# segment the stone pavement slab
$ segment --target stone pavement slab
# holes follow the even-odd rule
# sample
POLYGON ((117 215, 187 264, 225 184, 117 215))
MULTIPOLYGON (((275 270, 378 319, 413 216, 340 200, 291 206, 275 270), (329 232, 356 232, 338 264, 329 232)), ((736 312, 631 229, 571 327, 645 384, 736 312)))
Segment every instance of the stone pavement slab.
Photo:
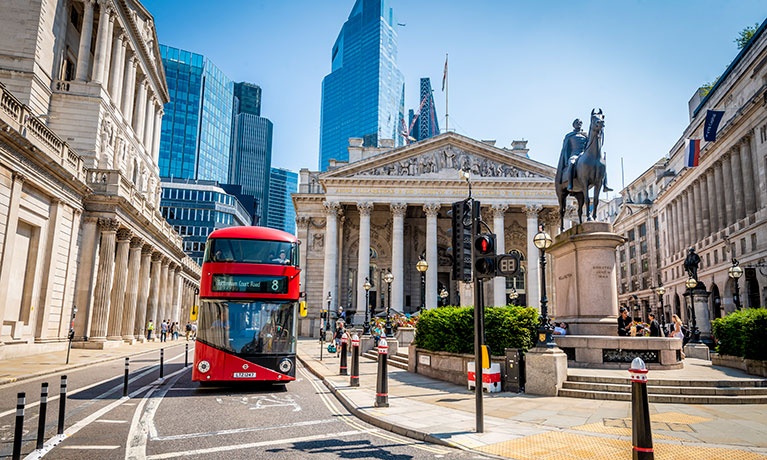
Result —
MULTIPOLYGON (((162 342, 158 341, 138 342, 131 344, 125 343, 115 347, 101 350, 97 349, 71 348, 69 364, 66 364, 66 350, 0 360, 0 386, 41 376, 52 374, 145 353, 186 343, 190 343, 190 350, 193 346, 193 341, 186 342, 183 336, 179 340, 162 342)), ((190 361, 192 356, 190 352, 190 361)))
MULTIPOLYGON (((349 377, 338 375, 339 358, 325 356, 319 361, 319 343, 312 339, 301 339, 298 346, 299 357, 336 395, 356 415, 378 426, 412 437, 508 458, 522 459, 611 459, 631 458, 630 402, 588 400, 563 397, 542 397, 508 393, 484 394, 485 433, 475 433, 474 396, 466 387, 443 382, 389 366, 389 408, 374 408, 375 394, 376 362, 364 358, 360 359, 360 387, 349 387, 349 377)), ((650 404, 657 459, 767 459, 767 408, 763 405, 712 405, 650 404)))

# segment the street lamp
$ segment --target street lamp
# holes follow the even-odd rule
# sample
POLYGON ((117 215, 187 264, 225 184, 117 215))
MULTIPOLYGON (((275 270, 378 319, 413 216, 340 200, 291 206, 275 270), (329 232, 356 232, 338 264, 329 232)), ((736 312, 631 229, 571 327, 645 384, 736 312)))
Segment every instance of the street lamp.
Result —
POLYGON ((429 267, 428 263, 421 256, 417 262, 416 267, 417 271, 421 273, 421 305, 420 309, 422 312, 425 308, 425 274, 429 267))
POLYGON ((692 338, 690 342, 693 343, 700 343, 700 332, 697 326, 693 295, 692 293, 693 289, 697 286, 697 282, 694 278, 690 277, 685 283, 690 301, 692 320, 691 334, 692 338))
POLYGON ((546 262, 545 255, 546 249, 550 248, 553 242, 551 236, 544 231, 544 224, 539 225, 539 232, 534 236, 533 241, 534 245, 539 249, 540 257, 541 281, 541 297, 540 301, 541 307, 541 313, 539 318, 537 347, 553 347, 556 345, 552 341, 552 329, 547 314, 547 307, 548 301, 546 292, 545 271, 546 262))
POLYGON ((663 305, 663 296, 667 290, 661 285, 656 288, 656 292, 658 296, 659 300, 659 311, 661 318, 661 327, 664 334, 666 333, 665 316, 665 309, 663 305))
POLYGON ((363 335, 370 335, 370 331, 369 310, 369 291, 372 286, 369 282, 369 280, 367 276, 363 285, 363 287, 365 290, 365 298, 366 302, 365 307, 365 320, 363 326, 363 335))
POLYGON ((387 298, 388 296, 386 314, 385 331, 386 337, 389 338, 393 337, 392 324, 390 318, 391 296, 391 284, 394 279, 394 277, 390 270, 384 275, 384 280, 387 284, 387 298))
POLYGON ((449 295, 448 291, 444 288, 440 291, 439 295, 442 301, 442 306, 445 306, 446 299, 450 296, 449 295))
MULTIPOLYGON (((332 328, 330 319, 330 311, 332 299, 332 296, 330 290, 326 299, 327 300, 326 321, 326 325, 325 329, 328 331, 332 330, 332 328)), ((323 336, 324 338, 324 333, 323 336)))
POLYGON ((737 310, 738 309, 739 311, 742 307, 739 290, 739 279, 743 274, 743 269, 739 265, 738 259, 732 258, 732 266, 729 268, 728 273, 729 277, 733 279, 735 284, 735 289, 734 298, 737 310))
POLYGON ((511 304, 512 306, 516 306, 516 302, 519 296, 519 293, 515 290, 517 289, 513 288, 511 294, 510 292, 509 296, 511 300, 511 304))

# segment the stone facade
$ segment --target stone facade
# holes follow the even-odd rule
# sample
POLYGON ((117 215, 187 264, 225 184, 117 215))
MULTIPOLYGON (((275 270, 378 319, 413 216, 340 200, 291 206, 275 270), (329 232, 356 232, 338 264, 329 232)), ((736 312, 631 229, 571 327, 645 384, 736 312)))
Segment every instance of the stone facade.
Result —
POLYGON ((74 305, 78 310, 74 320, 75 340, 82 346, 102 347, 143 336, 146 321, 167 318, 181 322, 193 303, 201 269, 183 254, 180 238, 158 213, 160 186, 157 163, 163 102, 169 99, 151 16, 139 2, 127 0, 35 1, 9 1, 0 20, 0 249, 0 320, 0 357, 64 348, 74 305), (149 282, 157 264, 166 267, 164 283, 153 290, 149 282))
POLYGON ((516 250, 525 258, 533 253, 534 263, 523 262, 524 273, 516 278, 499 277, 484 283, 486 305, 505 305, 512 285, 522 294, 520 301, 532 306, 539 306, 538 252, 531 240, 540 222, 545 222, 549 231, 555 233, 558 228, 558 208, 553 186, 554 168, 530 159, 523 154, 449 132, 403 147, 365 151, 359 139, 350 139, 350 163, 334 163, 335 168, 321 174, 302 169, 299 192, 292 196, 296 210, 297 235, 301 243, 301 289, 306 291, 310 315, 301 321, 299 334, 314 335, 319 325, 320 307, 327 308, 327 297, 330 292, 330 312, 335 313, 340 305, 359 323, 364 317, 365 293, 363 285, 367 276, 373 286, 369 293, 370 304, 381 313, 391 300, 391 309, 407 313, 417 311, 423 302, 426 308, 434 308, 443 303, 438 295, 443 288, 449 293, 443 304, 473 305, 472 288, 454 280, 451 273, 450 234, 451 220, 447 213, 452 203, 467 197, 467 182, 459 178, 459 167, 471 170, 472 195, 482 203, 483 220, 496 232, 499 253, 516 250), (421 299, 421 278, 414 266, 422 255, 429 265, 425 278, 425 299, 421 299), (382 277, 390 268, 394 276, 390 294, 382 277))

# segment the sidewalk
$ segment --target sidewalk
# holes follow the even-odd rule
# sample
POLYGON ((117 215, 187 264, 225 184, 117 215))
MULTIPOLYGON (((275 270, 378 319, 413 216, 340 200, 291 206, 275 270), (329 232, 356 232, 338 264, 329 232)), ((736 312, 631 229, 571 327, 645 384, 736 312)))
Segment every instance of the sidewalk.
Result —
POLYGON ((29 355, 7 359, 0 361, 0 386, 20 381, 114 360, 132 356, 178 345, 189 342, 191 350, 194 341, 187 342, 182 335, 179 340, 173 341, 169 340, 163 343, 159 341, 130 344, 122 344, 117 347, 102 350, 92 349, 72 348, 68 366, 66 362, 66 350, 41 354, 29 355))
MULTIPOLYGON (((464 387, 428 378, 389 366, 389 408, 374 408, 375 392, 376 362, 365 358, 360 358, 360 388, 348 387, 349 376, 338 376, 339 359, 324 353, 323 362, 319 362, 319 343, 314 339, 301 339, 298 345, 299 357, 355 415, 377 426, 415 438, 519 460, 631 459, 631 437, 630 402, 591 400, 560 397, 539 397, 506 393, 484 394, 485 433, 475 434, 474 395, 464 387)), ((650 404, 656 459, 707 459, 716 460, 739 459, 767 459, 767 408, 763 405, 718 405, 650 404)))

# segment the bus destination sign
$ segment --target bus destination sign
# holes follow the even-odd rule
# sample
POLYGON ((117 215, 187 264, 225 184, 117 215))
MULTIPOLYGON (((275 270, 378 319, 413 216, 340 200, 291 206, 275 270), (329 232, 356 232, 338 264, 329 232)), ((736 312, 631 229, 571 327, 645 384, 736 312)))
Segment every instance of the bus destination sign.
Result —
POLYGON ((211 291, 216 292, 245 293, 274 294, 288 294, 288 280, 286 276, 251 275, 247 274, 213 274, 211 282, 211 291))

